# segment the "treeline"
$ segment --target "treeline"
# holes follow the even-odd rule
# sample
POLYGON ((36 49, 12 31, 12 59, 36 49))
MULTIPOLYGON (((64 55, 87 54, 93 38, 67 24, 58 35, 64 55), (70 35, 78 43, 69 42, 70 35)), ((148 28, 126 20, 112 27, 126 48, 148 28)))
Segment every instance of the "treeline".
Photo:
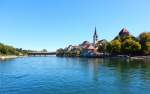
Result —
POLYGON ((150 55, 150 32, 143 32, 145 33, 141 33, 138 37, 135 37, 129 34, 118 35, 115 39, 110 42, 107 43, 106 51, 110 53, 112 55, 120 54, 133 55, 150 55))
POLYGON ((6 45, 2 43, 0 43, 0 55, 26 55, 28 51, 29 50, 22 50, 22 48, 15 48, 12 46, 6 45))

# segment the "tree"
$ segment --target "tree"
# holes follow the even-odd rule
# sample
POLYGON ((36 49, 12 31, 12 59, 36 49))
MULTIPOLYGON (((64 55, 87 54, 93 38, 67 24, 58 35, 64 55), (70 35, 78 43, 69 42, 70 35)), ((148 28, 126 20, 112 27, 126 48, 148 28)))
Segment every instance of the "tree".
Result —
POLYGON ((149 33, 143 32, 145 33, 141 33, 139 37, 141 43, 150 42, 150 31, 149 33))
POLYGON ((43 49, 42 52, 48 52, 47 49, 43 49))
POLYGON ((20 48, 21 49, 17 48, 14 48, 13 46, 2 44, 4 43, 0 43, 0 55, 26 55, 28 51, 29 50, 23 50, 20 48))
POLYGON ((64 50, 61 48, 56 51, 56 56, 63 56, 64 54, 64 50))
POLYGON ((119 54, 121 50, 121 42, 118 40, 115 40, 111 41, 111 43, 106 47, 109 47, 110 52, 114 54, 119 54))
POLYGON ((150 53, 150 42, 145 42, 143 49, 143 52, 145 55, 149 55, 150 53))
POLYGON ((98 53, 99 52, 105 53, 107 51, 107 47, 108 43, 106 40, 100 40, 102 41, 98 41, 96 45, 98 53))
POLYGON ((109 41, 106 47, 106 51, 110 53, 111 53, 112 47, 110 42, 109 41))
POLYGON ((146 54, 150 54, 150 49, 149 51, 150 47, 150 43, 149 45, 150 41, 150 31, 149 33, 143 32, 145 33, 141 33, 139 37, 140 43, 142 46, 142 50, 143 54, 148 55, 146 54))
POLYGON ((132 36, 128 35, 130 36, 125 36, 120 38, 121 42, 123 42, 128 39, 132 39, 132 36))
POLYGON ((131 39, 126 39, 122 44, 122 53, 125 54, 130 54, 128 55, 132 54, 136 54, 141 50, 141 46, 140 43, 135 41, 131 39))

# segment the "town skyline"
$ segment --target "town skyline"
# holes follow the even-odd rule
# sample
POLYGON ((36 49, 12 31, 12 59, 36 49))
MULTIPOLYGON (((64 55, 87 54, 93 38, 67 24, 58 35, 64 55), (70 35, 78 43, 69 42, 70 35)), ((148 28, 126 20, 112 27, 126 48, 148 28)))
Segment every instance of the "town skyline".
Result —
MULTIPOLYGON (((95 26, 93 30, 93 34, 92 34, 90 39, 86 39, 82 41, 77 42, 73 44, 68 44, 70 43, 66 44, 67 45, 63 47, 59 47, 54 50, 50 50, 45 48, 33 49, 35 48, 32 49, 28 48, 30 49, 20 47, 16 47, 16 48, 19 48, 27 50, 40 51, 44 50, 51 51, 55 51, 59 48, 65 48, 65 47, 70 45, 75 46, 77 46, 82 43, 86 41, 94 44, 98 41, 103 40, 105 40, 109 42, 111 41, 116 37, 117 37, 117 36, 121 31, 125 29, 126 30, 128 30, 126 31, 130 33, 128 34, 135 36, 131 33, 133 32, 130 32, 127 28, 123 28, 117 33, 116 34, 116 35, 115 34, 111 40, 107 40, 107 38, 104 38, 100 39, 99 36, 99 32, 97 31, 97 27, 95 26), (96 39, 93 38, 95 37, 96 39), (97 35, 95 35, 95 34, 96 34, 97 35), (95 42, 94 43, 94 41, 95 41, 95 42)), ((145 33, 148 31, 144 31, 146 32, 142 32, 137 36, 134 37, 138 38, 140 34, 145 33)), ((7 44, 14 47, 15 47, 14 45, 12 44, 13 45, 7 44)), ((1 43, 3 43, 2 41, 1 43)), ((5 44, 5 43, 4 42, 4 44, 5 44)))

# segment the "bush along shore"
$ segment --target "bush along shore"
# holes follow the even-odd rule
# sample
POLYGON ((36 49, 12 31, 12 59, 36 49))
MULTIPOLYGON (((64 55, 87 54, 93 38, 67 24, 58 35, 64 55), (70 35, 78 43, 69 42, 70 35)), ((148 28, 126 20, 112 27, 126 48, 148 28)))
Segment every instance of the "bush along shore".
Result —
POLYGON ((56 53, 57 56, 75 57, 119 57, 123 58, 140 59, 150 59, 150 32, 145 32, 141 33, 138 37, 133 36, 127 29, 123 28, 119 33, 112 41, 108 41, 104 39, 100 40, 98 40, 98 37, 97 32, 95 27, 95 31, 93 37, 93 43, 87 42, 89 41, 84 41, 83 43, 74 46, 70 45, 67 47, 63 49, 63 48, 58 49, 56 53))
POLYGON ((31 50, 24 50, 21 48, 16 48, 12 46, 3 44, 4 43, 0 43, 0 58, 1 60, 6 59, 10 59, 14 58, 27 56, 28 52, 31 52, 31 50))

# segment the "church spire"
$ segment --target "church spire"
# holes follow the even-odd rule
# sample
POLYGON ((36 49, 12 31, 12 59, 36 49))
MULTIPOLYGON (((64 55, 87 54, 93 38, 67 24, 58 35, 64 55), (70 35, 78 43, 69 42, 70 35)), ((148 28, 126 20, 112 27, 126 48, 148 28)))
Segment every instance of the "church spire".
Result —
POLYGON ((97 35, 97 31, 95 26, 95 30, 94 35, 97 35))
POLYGON ((98 39, 97 30, 95 26, 95 29, 93 37, 93 45, 94 47, 98 39))

